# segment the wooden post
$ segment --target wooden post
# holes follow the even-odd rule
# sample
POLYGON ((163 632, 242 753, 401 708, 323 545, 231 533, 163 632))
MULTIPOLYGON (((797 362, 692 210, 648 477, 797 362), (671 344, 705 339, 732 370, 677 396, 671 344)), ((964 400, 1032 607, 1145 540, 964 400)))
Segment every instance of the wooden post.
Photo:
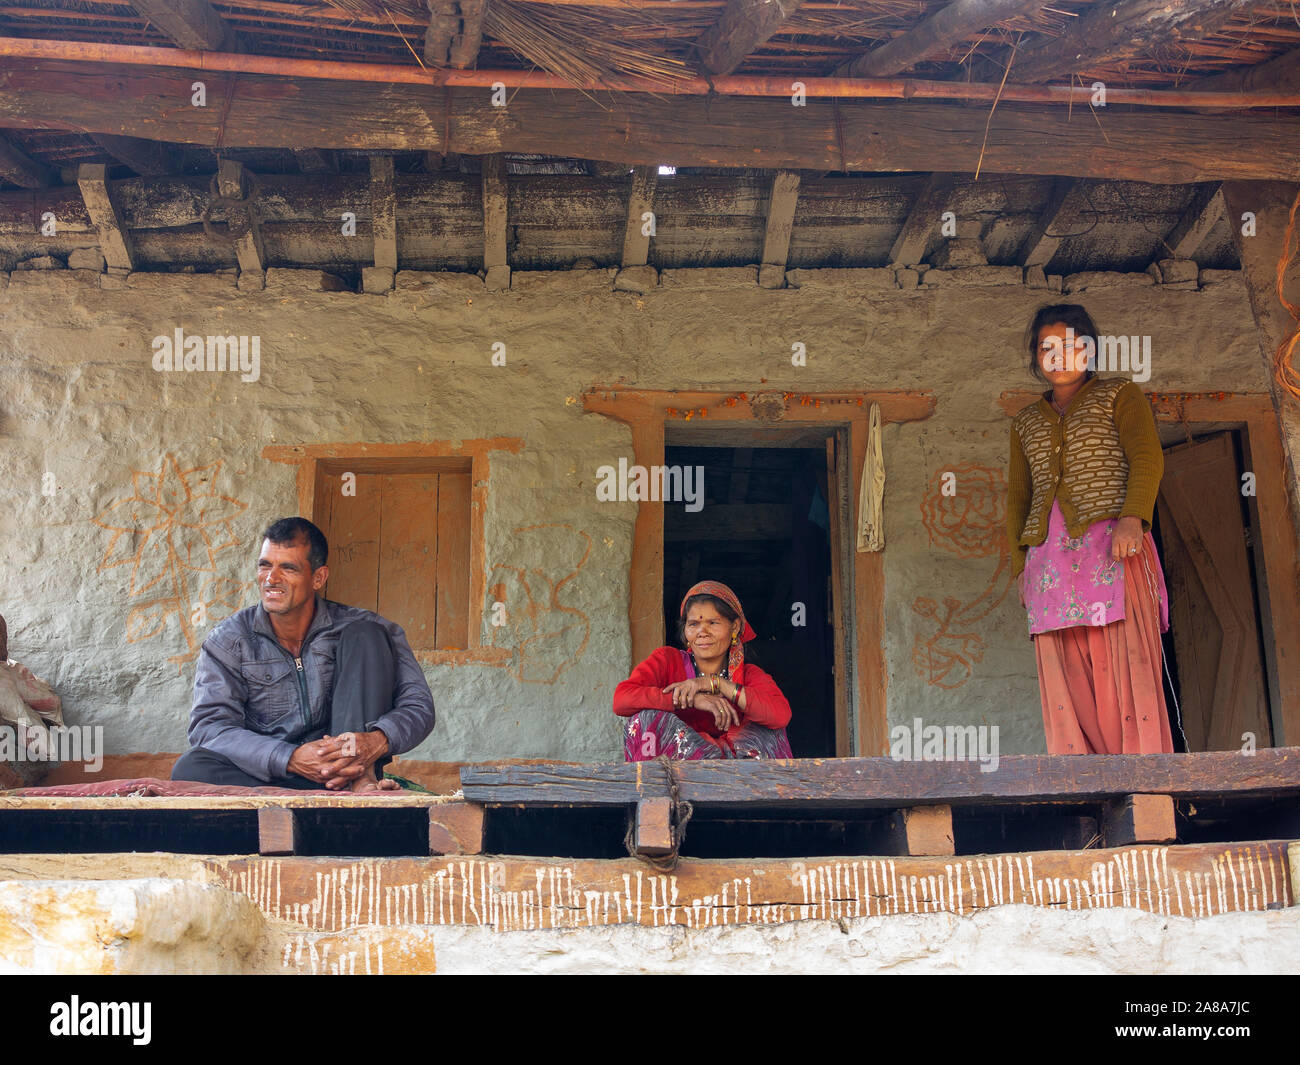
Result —
POLYGON ((274 856, 291 855, 298 853, 301 847, 301 835, 300 826, 296 813, 292 808, 267 806, 258 808, 258 831, 259 853, 264 856, 274 856))
POLYGON ((894 814, 893 834, 897 853, 916 856, 923 855, 955 855, 955 848, 951 805, 944 804, 905 809, 894 814))
POLYGON ((481 175, 483 206, 485 284, 489 291, 507 290, 510 286, 510 268, 508 264, 508 200, 507 175, 504 154, 483 156, 481 175))
POLYGON ((78 184, 89 215, 98 233, 99 245, 109 273, 121 275, 129 273, 134 269, 133 254, 127 230, 119 215, 108 188, 107 179, 107 167, 103 164, 81 164, 78 170, 78 184))
POLYGON ((482 806, 476 803, 453 802, 429 806, 429 853, 433 855, 482 854, 484 829, 484 811, 482 806))
POLYGON ((644 216, 648 212, 652 213, 658 174, 655 166, 636 166, 633 170, 629 195, 621 264, 623 268, 647 265, 650 237, 644 216))
MULTIPOLYGON (((232 209, 229 213, 229 222, 232 233, 239 233, 235 248, 240 274, 239 283, 241 288, 261 289, 265 287, 265 256, 255 216, 247 207, 232 209)), ((225 159, 220 161, 218 169, 218 193, 224 197, 243 198, 246 194, 243 164, 233 160, 225 159)))
POLYGON ((1104 846, 1111 847, 1142 843, 1176 842, 1177 835, 1173 797, 1167 795, 1135 794, 1113 800, 1107 804, 1103 818, 1102 836, 1104 846))
POLYGON ((637 803, 633 815, 635 819, 635 849, 638 854, 650 856, 662 856, 672 853, 674 849, 672 826, 672 800, 666 797, 643 800, 637 803))
POLYGON ((780 170, 773 178, 770 193, 759 275, 759 286, 771 289, 783 287, 785 283, 785 272, 793 226, 793 220, 797 204, 800 176, 798 172, 780 170))

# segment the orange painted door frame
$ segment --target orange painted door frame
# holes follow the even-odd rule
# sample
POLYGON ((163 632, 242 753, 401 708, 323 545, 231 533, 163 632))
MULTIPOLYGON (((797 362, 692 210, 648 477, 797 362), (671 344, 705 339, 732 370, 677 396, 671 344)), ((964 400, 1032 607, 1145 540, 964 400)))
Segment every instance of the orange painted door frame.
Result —
MULTIPOLYGON (((647 468, 664 465, 665 424, 695 420, 780 428, 812 426, 828 429, 847 427, 850 443, 850 515, 858 515, 861 477, 867 445, 870 404, 880 404, 882 424, 927 419, 936 407, 931 393, 902 391, 795 393, 769 390, 761 393, 645 390, 594 386, 583 394, 584 409, 626 423, 631 431, 634 463, 647 468)), ((882 553, 854 551, 850 585, 855 612, 854 647, 845 649, 853 661, 856 744, 849 741, 850 692, 837 690, 836 755, 880 755, 887 751, 887 677, 884 642, 884 578, 882 553)), ((663 560, 664 512, 661 504, 640 502, 634 527, 629 592, 629 620, 633 662, 642 660, 664 643, 663 604, 663 560)), ((839 534, 853 538, 855 525, 839 534)))

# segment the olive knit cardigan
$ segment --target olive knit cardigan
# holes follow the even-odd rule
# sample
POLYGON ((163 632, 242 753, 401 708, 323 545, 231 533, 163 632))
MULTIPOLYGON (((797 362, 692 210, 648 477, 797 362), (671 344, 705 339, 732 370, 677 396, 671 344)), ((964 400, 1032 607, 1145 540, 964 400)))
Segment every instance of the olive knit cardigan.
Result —
POLYGON ((1015 416, 1010 431, 1010 458, 1006 512, 1006 530, 1016 575, 1024 569, 1028 547, 1045 542, 1053 499, 1059 501, 1070 537, 1079 537, 1096 521, 1127 516, 1140 517, 1144 530, 1149 530, 1164 463, 1151 405, 1138 385, 1130 380, 1092 377, 1075 393, 1061 418, 1050 404, 1048 394, 1015 416))

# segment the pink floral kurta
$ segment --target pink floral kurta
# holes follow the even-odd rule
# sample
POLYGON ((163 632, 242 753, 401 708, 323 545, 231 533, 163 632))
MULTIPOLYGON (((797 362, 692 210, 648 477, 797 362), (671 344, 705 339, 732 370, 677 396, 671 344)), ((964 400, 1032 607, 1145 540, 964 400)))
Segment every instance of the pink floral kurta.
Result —
MULTIPOLYGON (((1043 544, 1029 549, 1022 584, 1031 635, 1077 626, 1103 626, 1125 618, 1125 586, 1123 565, 1111 557, 1111 538, 1117 519, 1108 519, 1092 523, 1080 538, 1070 538, 1059 502, 1053 501, 1047 537, 1043 544)), ((1160 565, 1154 567, 1158 582, 1161 631, 1168 629, 1167 596, 1160 565)), ((1148 532, 1144 547, 1155 559, 1155 546, 1148 532)))

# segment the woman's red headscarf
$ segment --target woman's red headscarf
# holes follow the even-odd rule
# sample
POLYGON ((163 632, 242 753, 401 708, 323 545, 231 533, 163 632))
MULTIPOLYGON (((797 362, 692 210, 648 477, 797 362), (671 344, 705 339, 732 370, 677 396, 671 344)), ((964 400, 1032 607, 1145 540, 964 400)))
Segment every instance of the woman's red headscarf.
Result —
POLYGON ((678 614, 684 618, 688 601, 694 596, 703 594, 715 597, 729 605, 741 622, 741 631, 739 640, 730 647, 728 659, 728 674, 734 678, 744 661, 743 644, 755 638, 756 634, 746 619, 740 602, 733 591, 726 585, 715 581, 701 581, 690 588, 684 597, 678 614))

